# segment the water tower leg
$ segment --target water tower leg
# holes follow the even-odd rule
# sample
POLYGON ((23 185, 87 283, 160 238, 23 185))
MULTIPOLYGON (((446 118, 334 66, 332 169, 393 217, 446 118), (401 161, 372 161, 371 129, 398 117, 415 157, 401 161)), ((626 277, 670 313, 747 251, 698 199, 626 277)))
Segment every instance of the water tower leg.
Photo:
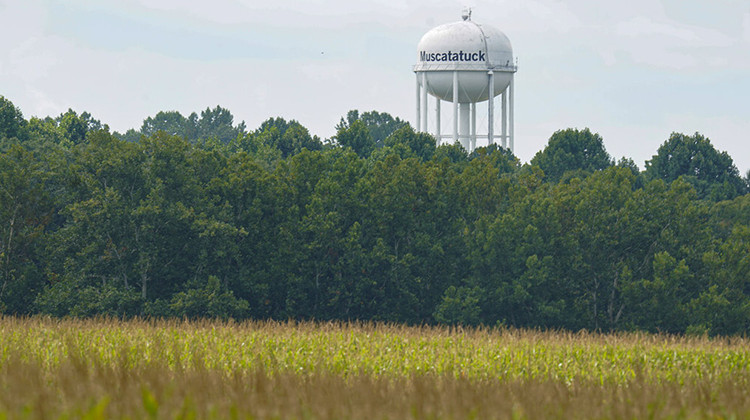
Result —
POLYGON ((470 106, 470 114, 471 123, 470 121, 471 127, 470 132, 471 142, 471 148, 472 150, 476 149, 476 103, 472 102, 470 106))
POLYGON ((488 73, 488 91, 489 95, 488 102, 488 145, 494 144, 494 73, 491 69, 488 73))
POLYGON ((422 92, 421 90, 422 97, 421 101, 422 107, 422 118, 421 118, 423 126, 421 132, 428 132, 428 106, 427 89, 427 85, 426 72, 422 72, 422 92))
POLYGON ((508 88, 502 93, 501 98, 502 103, 501 104, 502 123, 501 132, 502 147, 508 149, 508 138, 507 125, 508 119, 507 114, 508 116, 507 109, 507 96, 508 88))
POLYGON ((421 106, 420 102, 421 98, 420 75, 420 73, 416 73, 416 118, 415 131, 420 133, 421 129, 421 106))
POLYGON ((459 130, 459 138, 462 145, 468 152, 472 151, 471 147, 470 122, 471 118, 470 117, 471 111, 469 103, 460 103, 459 106, 460 119, 459 130))
POLYGON ((512 74, 511 77, 509 87, 509 119, 509 148, 512 153, 514 152, 514 89, 514 77, 512 74))
POLYGON ((459 137, 458 132, 458 123, 459 125, 458 116, 458 96, 459 98, 458 91, 458 72, 454 70, 453 75, 453 112, 454 116, 453 120, 454 124, 453 131, 453 143, 457 142, 459 137))
POLYGON ((436 98, 436 134, 435 134, 437 146, 441 146, 441 100, 440 98, 436 98))

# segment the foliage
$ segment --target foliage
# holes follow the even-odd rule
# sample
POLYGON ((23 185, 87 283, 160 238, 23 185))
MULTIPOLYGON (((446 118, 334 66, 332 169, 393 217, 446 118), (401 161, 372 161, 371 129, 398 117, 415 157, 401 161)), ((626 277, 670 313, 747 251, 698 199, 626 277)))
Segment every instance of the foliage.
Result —
POLYGON ((646 162, 646 176, 650 179, 660 179, 670 183, 680 177, 693 185, 701 198, 708 198, 714 201, 731 199, 748 192, 748 185, 741 177, 730 156, 725 152, 719 152, 711 144, 709 139, 698 133, 691 136, 673 132, 669 139, 659 147, 656 155, 646 162))
POLYGON ((433 156, 434 159, 439 161, 445 159, 452 163, 458 163, 463 162, 467 160, 468 155, 465 149, 461 146, 459 142, 454 143, 456 144, 443 144, 436 148, 436 150, 433 156))
POLYGON ((322 149, 322 143, 317 136, 311 136, 308 130, 298 122, 294 120, 288 121, 280 118, 271 118, 262 123, 260 127, 252 134, 260 144, 279 150, 283 159, 297 154, 304 150, 316 151, 322 149))
POLYGON ((436 142, 433 136, 426 133, 416 133, 409 125, 406 125, 396 130, 385 139, 384 145, 393 148, 400 148, 404 152, 400 154, 402 158, 415 157, 419 158, 424 161, 431 159, 435 152, 436 148, 436 142))
POLYGON ((185 292, 178 292, 173 296, 169 305, 170 312, 168 316, 174 316, 195 319, 206 317, 225 319, 234 318, 246 318, 249 308, 247 301, 235 298, 232 292, 227 290, 222 290, 218 277, 210 276, 205 286, 201 286, 189 289, 185 292))
POLYGON ((335 137, 337 144, 343 147, 351 149, 361 157, 366 158, 375 150, 376 144, 374 139, 363 121, 359 120, 355 120, 350 126, 339 128, 335 137))
POLYGON ((438 305, 434 316, 437 321, 444 324, 455 325, 478 325, 480 321, 480 316, 481 310, 479 306, 480 296, 481 291, 478 287, 470 288, 450 286, 445 291, 442 302, 438 305))
POLYGON ((403 125, 377 144, 366 121, 357 114, 340 127, 334 143, 324 144, 297 121, 271 117, 253 132, 238 132, 228 112, 219 107, 194 116, 194 124, 174 113, 163 113, 143 124, 156 132, 125 142, 87 113, 67 112, 58 118, 32 119, 25 125, 27 140, 5 139, 0 150, 0 312, 27 315, 197 317, 317 320, 371 320, 421 324, 505 325, 513 327, 742 335, 750 329, 750 274, 747 262, 750 224, 748 194, 717 202, 706 200, 694 178, 679 176, 673 180, 643 175, 626 157, 613 166, 599 137, 587 130, 557 131, 532 165, 524 165, 508 150, 492 145, 467 153, 458 144, 436 147, 432 137, 403 125), (206 131, 196 140, 175 130, 202 125, 206 131))
POLYGON ((27 122, 23 117, 22 111, 10 101, 0 94, 0 139, 7 138, 15 138, 21 140, 25 140, 27 137, 26 128, 27 122))
POLYGON ((345 119, 342 117, 339 123, 335 127, 337 131, 349 129, 356 121, 361 121, 367 129, 370 135, 375 143, 375 147, 379 148, 386 145, 385 140, 394 133, 409 124, 397 117, 394 117, 387 113, 381 113, 377 111, 370 111, 360 114, 358 110, 350 110, 347 114, 345 119))
POLYGON ((226 144, 245 134, 246 129, 244 121, 235 126, 233 116, 229 110, 217 105, 214 109, 208 108, 200 112, 200 117, 195 111, 185 118, 179 111, 161 111, 152 117, 146 117, 139 131, 129 130, 124 134, 114 133, 117 137, 127 141, 134 142, 139 140, 141 136, 151 137, 161 131, 169 135, 180 137, 192 142, 198 142, 208 140, 214 140, 221 144, 226 144))
POLYGON ((38 263, 46 238, 46 229, 50 223, 54 211, 45 187, 47 177, 41 164, 35 160, 32 154, 19 146, 13 146, 5 153, 0 155, 0 312, 19 314, 31 314, 33 296, 40 292, 43 284, 42 268, 38 263))
POLYGON ((604 148, 603 139, 598 135, 586 128, 582 130, 570 129, 557 131, 551 136, 545 149, 537 153, 531 161, 531 165, 538 165, 544 172, 548 181, 552 182, 558 182, 565 176, 583 176, 594 171, 601 170, 613 165, 613 161, 604 148))

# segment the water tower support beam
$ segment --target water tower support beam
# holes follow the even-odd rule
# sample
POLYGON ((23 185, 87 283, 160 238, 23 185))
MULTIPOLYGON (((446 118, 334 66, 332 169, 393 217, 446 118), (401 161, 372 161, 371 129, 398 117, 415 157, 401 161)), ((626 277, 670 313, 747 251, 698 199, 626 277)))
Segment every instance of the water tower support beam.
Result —
POLYGON ((470 126, 471 146, 470 146, 473 151, 476 147, 476 140, 477 140, 476 136, 477 132, 476 128, 476 103, 472 101, 470 108, 470 120, 471 118, 470 126))
POLYGON ((436 132, 435 136, 436 138, 437 146, 440 146, 442 141, 441 138, 441 100, 440 98, 436 98, 436 132))
POLYGON ((427 87, 427 83, 426 72, 422 72, 422 92, 421 90, 422 97, 421 101, 422 107, 422 118, 421 118, 423 126, 421 132, 428 132, 428 106, 427 87))
POLYGON ((471 108, 470 103, 459 103, 459 140, 464 148, 467 152, 471 152, 471 108))
POLYGON ((458 126, 459 122, 458 113, 458 96, 459 98, 458 91, 458 71, 453 71, 453 112, 454 116, 453 120, 454 124, 453 129, 453 144, 458 140, 458 126))
POLYGON ((421 130, 421 102, 420 104, 421 97, 420 74, 418 71, 416 74, 416 119, 415 130, 419 133, 421 130))
POLYGON ((507 88, 503 92, 501 96, 501 110, 502 120, 501 133, 502 147, 508 149, 508 133, 507 129, 508 123, 507 96, 508 90, 507 88))
POLYGON ((509 87, 509 134, 509 148, 511 152, 514 152, 514 89, 514 75, 511 75, 509 87))
POLYGON ((494 144, 494 79, 494 73, 491 69, 488 73, 488 97, 488 145, 494 144))

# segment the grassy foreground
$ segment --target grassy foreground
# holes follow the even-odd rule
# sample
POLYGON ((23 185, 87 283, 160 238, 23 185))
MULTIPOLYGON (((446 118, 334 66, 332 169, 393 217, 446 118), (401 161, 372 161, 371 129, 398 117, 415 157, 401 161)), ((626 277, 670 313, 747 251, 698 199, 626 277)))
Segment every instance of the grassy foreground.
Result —
POLYGON ((508 330, 475 330, 359 324, 280 323, 270 322, 229 323, 207 322, 20 319, 0 316, 0 418, 297 418, 301 419, 462 418, 749 418, 750 410, 750 341, 743 339, 682 338, 639 334, 610 335, 508 330))

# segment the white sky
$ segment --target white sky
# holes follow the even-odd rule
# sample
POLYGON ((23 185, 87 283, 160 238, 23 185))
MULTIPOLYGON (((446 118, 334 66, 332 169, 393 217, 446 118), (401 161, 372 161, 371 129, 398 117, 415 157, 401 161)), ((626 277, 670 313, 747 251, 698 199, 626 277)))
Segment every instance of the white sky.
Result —
POLYGON ((630 156, 641 168, 673 131, 691 134, 697 131, 710 138, 716 149, 728 151, 743 174, 750 169, 750 0, 634 0, 619 2, 584 0, 304 0, 211 0, 0 0, 0 93, 22 109, 25 117, 58 115, 68 109, 87 111, 117 132, 140 127, 144 119, 160 111, 176 110, 185 114, 221 104, 252 129, 271 116, 297 120, 324 139, 333 135, 339 118, 351 109, 382 111, 415 122, 415 50, 422 35, 434 26, 458 20, 463 6, 472 6, 474 21, 500 28, 510 39, 519 62, 516 84, 515 152, 525 163, 544 147, 551 134, 558 129, 588 127, 602 136, 612 157, 630 156))

